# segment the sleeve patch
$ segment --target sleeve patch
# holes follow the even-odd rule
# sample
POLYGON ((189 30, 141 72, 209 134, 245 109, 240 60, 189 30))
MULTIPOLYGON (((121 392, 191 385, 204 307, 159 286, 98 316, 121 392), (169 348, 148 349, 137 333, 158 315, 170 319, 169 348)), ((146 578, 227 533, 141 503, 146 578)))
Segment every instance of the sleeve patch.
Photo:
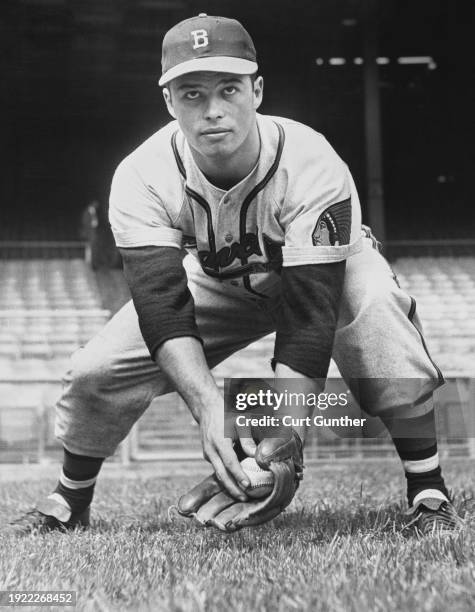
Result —
POLYGON ((320 216, 312 233, 312 241, 314 246, 338 246, 350 244, 351 223, 352 219, 351 197, 327 208, 320 216))

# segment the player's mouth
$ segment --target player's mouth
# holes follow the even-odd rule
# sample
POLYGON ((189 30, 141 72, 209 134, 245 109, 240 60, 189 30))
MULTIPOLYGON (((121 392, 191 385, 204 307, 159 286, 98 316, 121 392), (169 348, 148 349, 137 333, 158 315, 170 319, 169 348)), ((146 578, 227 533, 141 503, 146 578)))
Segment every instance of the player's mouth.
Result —
POLYGON ((201 132, 202 136, 203 136, 210 140, 215 141, 219 140, 223 138, 227 135, 231 133, 231 130, 226 129, 222 128, 209 128, 201 132))

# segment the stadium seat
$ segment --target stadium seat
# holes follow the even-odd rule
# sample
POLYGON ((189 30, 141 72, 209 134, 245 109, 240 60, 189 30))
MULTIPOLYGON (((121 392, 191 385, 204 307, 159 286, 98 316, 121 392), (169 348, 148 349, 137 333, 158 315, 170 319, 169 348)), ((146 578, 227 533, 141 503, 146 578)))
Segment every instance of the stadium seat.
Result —
POLYGON ((56 358, 63 357, 69 358, 80 346, 85 343, 78 341, 69 341, 71 342, 66 342, 55 344, 51 344, 52 357, 56 358))
POLYGON ((7 357, 7 358, 16 359, 20 357, 21 353, 21 346, 19 342, 8 343, 3 341, 0 345, 0 358, 7 357))
POLYGON ((48 359, 53 356, 52 348, 50 344, 46 342, 23 342, 21 349, 21 358, 41 358, 48 359))

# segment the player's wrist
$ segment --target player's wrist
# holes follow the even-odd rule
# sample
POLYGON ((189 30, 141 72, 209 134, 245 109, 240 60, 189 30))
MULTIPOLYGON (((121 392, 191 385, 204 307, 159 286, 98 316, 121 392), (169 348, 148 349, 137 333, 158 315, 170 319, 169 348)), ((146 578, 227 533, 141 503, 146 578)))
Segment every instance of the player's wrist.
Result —
POLYGON ((200 423, 210 419, 221 411, 224 415, 224 400, 218 389, 213 389, 201 390, 200 393, 194 395, 186 400, 189 408, 193 415, 200 423))

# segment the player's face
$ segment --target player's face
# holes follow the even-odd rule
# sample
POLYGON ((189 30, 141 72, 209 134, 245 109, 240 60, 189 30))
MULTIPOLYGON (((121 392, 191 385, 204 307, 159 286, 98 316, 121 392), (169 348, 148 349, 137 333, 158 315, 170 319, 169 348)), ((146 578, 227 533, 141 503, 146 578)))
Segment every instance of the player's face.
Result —
POLYGON ((164 96, 169 111, 177 120, 190 146, 201 155, 210 158, 231 157, 244 146, 255 126, 255 113, 262 100, 263 84, 262 78, 258 77, 254 82, 249 75, 238 75, 226 73, 198 72, 184 75, 173 80, 168 89, 164 89, 164 96))

